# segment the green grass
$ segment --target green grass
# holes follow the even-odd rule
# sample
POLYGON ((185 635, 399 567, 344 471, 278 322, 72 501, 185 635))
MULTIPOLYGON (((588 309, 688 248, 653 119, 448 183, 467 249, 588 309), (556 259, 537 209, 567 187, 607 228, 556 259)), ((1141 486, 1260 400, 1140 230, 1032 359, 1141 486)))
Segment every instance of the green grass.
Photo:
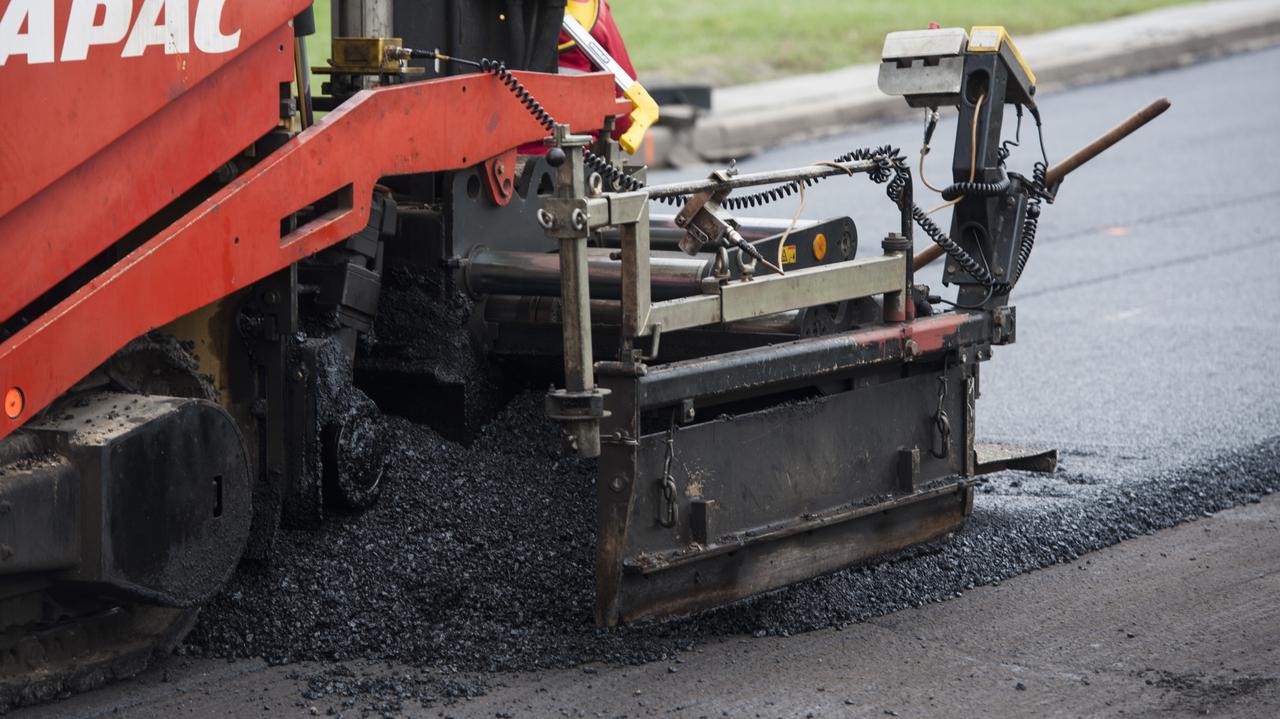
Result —
MULTIPOLYGON (((309 65, 313 67, 327 65, 331 52, 331 27, 332 21, 330 0, 316 0, 313 5, 316 25, 316 33, 306 38, 306 47, 309 65)), ((322 75, 312 74, 310 84, 313 96, 321 94, 321 84, 328 78, 322 75)))
MULTIPOLYGON (((945 27, 1002 24, 1016 37, 1069 25, 1107 19, 1191 0, 609 0, 631 56, 642 76, 728 85, 825 70, 878 59, 886 32, 925 27, 933 20, 945 27)), ((315 0, 317 33, 306 40, 311 65, 324 65, 330 53, 330 0, 315 0)), ((318 93, 322 78, 313 75, 313 92, 318 93)))
POLYGON ((756 81, 793 74, 828 70, 878 58, 886 32, 925 27, 933 20, 945 27, 1000 24, 1017 37, 1068 25, 1103 20, 1191 0, 867 0, 609 0, 639 74, 722 85, 756 81))

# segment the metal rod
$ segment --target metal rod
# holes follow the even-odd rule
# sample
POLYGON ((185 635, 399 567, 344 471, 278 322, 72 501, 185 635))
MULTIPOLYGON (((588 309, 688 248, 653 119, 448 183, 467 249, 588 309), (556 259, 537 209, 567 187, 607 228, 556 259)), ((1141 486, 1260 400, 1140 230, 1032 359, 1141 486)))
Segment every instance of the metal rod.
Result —
MULTIPOLYGON (((1051 188, 1060 182, 1067 175, 1166 111, 1172 105, 1167 98, 1159 98, 1090 143, 1054 166, 1046 172, 1046 186, 1051 188)), ((920 270, 945 253, 939 245, 932 245, 914 256, 912 263, 915 271, 920 270)))
MULTIPOLYGON (((477 247, 470 254, 462 270, 464 284, 473 295, 522 295, 561 296, 561 265, 557 254, 511 251, 497 251, 477 247)), ((711 260, 673 254, 655 255, 649 258, 652 298, 662 300, 701 294, 702 280, 711 272, 711 260)), ((623 262, 611 259, 609 250, 590 250, 586 253, 590 296, 594 299, 621 299, 623 290, 623 262)))
POLYGON ((1051 188, 1067 175, 1166 111, 1172 105, 1167 98, 1160 98, 1142 109, 1092 142, 1049 169, 1046 174, 1046 186, 1051 188))
POLYGON ((702 192, 781 183, 797 180, 804 180, 843 174, 850 172, 869 172, 878 165, 873 161, 858 161, 852 162, 817 165, 774 171, 738 175, 727 180, 707 179, 650 186, 645 191, 652 197, 661 197, 691 194, 702 192))
POLYGON ((933 244, 914 256, 912 261, 913 271, 919 271, 931 263, 944 253, 943 248, 939 245, 933 244))

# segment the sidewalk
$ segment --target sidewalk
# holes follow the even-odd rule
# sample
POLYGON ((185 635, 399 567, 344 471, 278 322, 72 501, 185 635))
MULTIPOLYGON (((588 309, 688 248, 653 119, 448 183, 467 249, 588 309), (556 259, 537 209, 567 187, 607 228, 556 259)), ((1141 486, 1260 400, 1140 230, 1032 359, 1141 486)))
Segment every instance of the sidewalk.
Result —
MULTIPOLYGON (((1280 42, 1280 0, 1223 0, 1166 8, 1099 23, 1080 25, 1014 40, 1038 77, 1040 92, 1171 68, 1216 56, 1261 48, 1280 42)), ((843 132, 858 124, 905 116, 909 109, 901 98, 884 96, 877 87, 878 62, 827 72, 713 90, 711 111, 689 130, 674 134, 670 128, 654 128, 644 150, 646 162, 652 166, 721 160, 748 155, 777 144, 843 132)))

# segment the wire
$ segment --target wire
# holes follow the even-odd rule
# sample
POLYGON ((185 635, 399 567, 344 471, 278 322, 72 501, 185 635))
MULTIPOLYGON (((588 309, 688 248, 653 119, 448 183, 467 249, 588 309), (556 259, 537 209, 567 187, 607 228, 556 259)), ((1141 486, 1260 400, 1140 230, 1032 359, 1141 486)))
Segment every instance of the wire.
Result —
POLYGON ((919 172, 920 178, 925 187, 939 194, 943 191, 936 187, 929 182, 925 176, 924 165, 925 156, 929 154, 930 150, 931 137, 936 127, 938 120, 938 112, 936 108, 926 108, 925 123, 925 129, 919 156, 919 172))
POLYGON ((787 240, 797 224, 805 206, 805 199, 804 186, 801 184, 799 192, 799 202, 795 212, 790 222, 781 237, 778 244, 777 265, 774 269, 780 274, 784 274, 782 268, 783 264, 783 249, 787 240))

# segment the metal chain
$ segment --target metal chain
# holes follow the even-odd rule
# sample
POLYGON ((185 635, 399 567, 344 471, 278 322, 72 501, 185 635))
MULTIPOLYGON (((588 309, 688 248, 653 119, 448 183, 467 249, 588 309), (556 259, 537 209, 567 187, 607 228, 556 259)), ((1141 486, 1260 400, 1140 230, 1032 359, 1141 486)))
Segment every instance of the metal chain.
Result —
POLYGON ((945 407, 945 402, 948 390, 947 368, 945 362, 943 372, 938 378, 938 398, 937 409, 933 419, 937 438, 940 440, 941 449, 936 449, 932 445, 929 450, 933 456, 940 459, 945 459, 949 456, 950 448, 951 427, 945 407))
POLYGON ((658 523, 662 526, 668 528, 674 527, 678 518, 678 507, 676 503, 676 484, 670 470, 675 456, 674 439, 676 424, 676 416, 673 411, 671 424, 667 434, 663 477, 661 481, 662 503, 659 509, 658 523))

